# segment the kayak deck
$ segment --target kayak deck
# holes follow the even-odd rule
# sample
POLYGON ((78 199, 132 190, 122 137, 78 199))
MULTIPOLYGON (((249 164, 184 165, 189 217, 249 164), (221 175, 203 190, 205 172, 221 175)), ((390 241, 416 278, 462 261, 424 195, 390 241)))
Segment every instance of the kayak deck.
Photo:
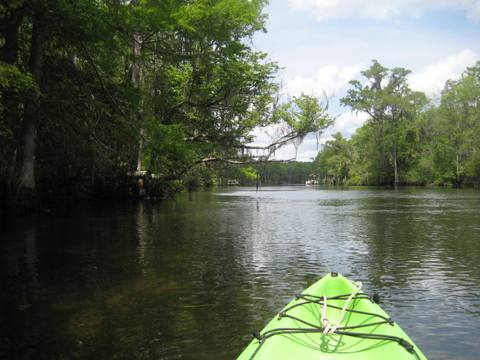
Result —
POLYGON ((339 274, 332 273, 325 276, 304 291, 279 312, 256 337, 239 356, 238 360, 281 359, 313 359, 317 360, 344 359, 353 360, 358 359, 381 360, 426 359, 418 348, 396 323, 367 295, 360 291, 356 284, 339 274))

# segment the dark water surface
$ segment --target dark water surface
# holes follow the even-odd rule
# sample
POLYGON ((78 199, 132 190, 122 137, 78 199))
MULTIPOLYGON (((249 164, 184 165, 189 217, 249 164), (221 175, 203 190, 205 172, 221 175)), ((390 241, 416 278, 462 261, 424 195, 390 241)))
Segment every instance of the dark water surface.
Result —
POLYGON ((51 214, 34 219, 22 219, 2 225, 0 247, 0 358, 41 359, 232 359, 247 345, 253 330, 259 330, 294 295, 329 271, 337 271, 363 283, 367 292, 380 294, 383 306, 431 359, 479 359, 480 353, 480 192, 473 190, 323 190, 301 187, 264 188, 257 194, 253 189, 241 188, 184 194, 172 201, 77 207, 66 215, 51 214))

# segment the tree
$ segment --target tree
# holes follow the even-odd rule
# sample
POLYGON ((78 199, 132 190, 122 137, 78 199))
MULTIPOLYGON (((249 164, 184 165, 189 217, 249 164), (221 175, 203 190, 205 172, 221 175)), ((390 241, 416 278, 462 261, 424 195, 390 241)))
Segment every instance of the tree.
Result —
MULTIPOLYGON (((327 105, 322 104, 317 97, 306 95, 302 93, 299 97, 295 97, 273 109, 271 117, 267 121, 261 125, 277 124, 273 142, 266 146, 252 146, 245 143, 240 146, 243 150, 251 151, 258 160, 264 161, 270 159, 277 149, 287 144, 294 144, 296 151, 307 134, 314 134, 318 139, 327 128, 333 125, 334 121, 327 112, 327 105)), ((251 140, 248 136, 247 141, 251 140)), ((249 131, 253 130, 252 127, 249 131)))
POLYGON ((480 107, 480 61, 475 66, 468 68, 459 80, 447 82, 443 91, 440 104, 436 113, 436 135, 433 139, 433 147, 434 165, 440 182, 450 182, 460 186, 463 182, 478 183, 480 179, 480 164, 479 160, 480 146, 480 119, 479 115, 480 107))
POLYGON ((318 171, 320 178, 323 178, 325 183, 329 183, 335 185, 346 183, 350 176, 350 170, 352 163, 352 148, 350 142, 343 137, 341 133, 338 132, 333 135, 333 139, 326 142, 317 156, 314 163, 318 166, 318 171))
POLYGON ((66 196, 87 195, 95 191, 122 189, 128 173, 143 170, 153 173, 164 183, 178 180, 196 166, 216 161, 248 162, 258 160, 250 151, 263 151, 269 154, 279 147, 324 126, 325 111, 317 99, 302 97, 287 105, 278 105, 277 86, 274 80, 278 65, 268 59, 267 54, 252 49, 250 40, 256 32, 265 30, 264 0, 127 1, 111 0, 48 1, 44 0, 26 1, 16 0, 0 6, 0 97, 1 155, 2 193, 22 197, 50 194, 66 196), (252 128, 280 123, 282 131, 272 145, 261 150, 250 147, 252 128))
POLYGON ((410 124, 417 114, 423 110, 427 104, 426 96, 422 93, 413 91, 408 87, 407 76, 411 71, 401 68, 388 69, 374 60, 372 66, 361 73, 366 79, 368 83, 364 84, 357 80, 352 80, 350 83, 353 87, 341 101, 342 106, 350 106, 352 110, 365 112, 370 116, 370 120, 377 133, 375 138, 380 163, 379 171, 376 175, 379 183, 387 183, 392 182, 396 187, 399 183, 401 171, 407 160, 403 151, 408 145, 404 144, 408 137, 407 132, 410 124))

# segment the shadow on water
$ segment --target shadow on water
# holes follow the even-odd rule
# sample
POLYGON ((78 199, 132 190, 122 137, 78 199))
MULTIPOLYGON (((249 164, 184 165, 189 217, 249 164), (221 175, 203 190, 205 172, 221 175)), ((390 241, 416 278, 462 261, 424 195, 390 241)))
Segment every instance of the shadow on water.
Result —
POLYGON ((24 359, 87 359, 91 358, 190 359, 234 358, 249 341, 252 331, 260 329, 290 298, 328 271, 338 271, 364 282, 368 292, 380 292, 383 307, 399 322, 431 359, 475 359, 480 350, 476 336, 480 328, 480 194, 474 191, 407 189, 397 191, 375 190, 327 190, 292 187, 264 189, 257 193, 254 188, 233 189, 217 192, 192 192, 161 203, 140 202, 102 206, 80 205, 68 214, 12 222, 0 231, 1 288, 0 357, 24 359))

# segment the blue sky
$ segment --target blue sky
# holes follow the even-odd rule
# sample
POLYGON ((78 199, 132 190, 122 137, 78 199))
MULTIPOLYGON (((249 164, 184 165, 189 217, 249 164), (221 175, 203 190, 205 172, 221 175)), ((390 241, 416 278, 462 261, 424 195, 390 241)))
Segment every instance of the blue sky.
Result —
MULTIPOLYGON (((278 76, 285 96, 294 96, 302 92, 321 96, 324 91, 330 99, 330 113, 337 118, 335 127, 322 136, 322 143, 334 132, 341 131, 347 138, 365 121, 366 116, 362 114, 352 114, 349 109, 340 107, 337 100, 347 92, 349 79, 360 78, 360 71, 368 67, 373 58, 388 67, 401 66, 411 70, 410 83, 412 88, 426 92, 433 99, 437 98, 446 79, 459 77, 465 68, 480 60, 480 0, 378 0, 374 1, 354 0, 272 0, 265 10, 268 15, 267 34, 257 34, 254 39, 254 48, 266 52, 284 68, 278 76)), ((309 135, 296 153, 298 160, 308 160, 316 155, 317 149, 316 139, 309 135)), ((276 158, 289 159, 295 156, 294 146, 288 146, 277 152, 276 158)), ((256 131, 258 145, 268 143, 272 128, 265 131, 256 131)))

